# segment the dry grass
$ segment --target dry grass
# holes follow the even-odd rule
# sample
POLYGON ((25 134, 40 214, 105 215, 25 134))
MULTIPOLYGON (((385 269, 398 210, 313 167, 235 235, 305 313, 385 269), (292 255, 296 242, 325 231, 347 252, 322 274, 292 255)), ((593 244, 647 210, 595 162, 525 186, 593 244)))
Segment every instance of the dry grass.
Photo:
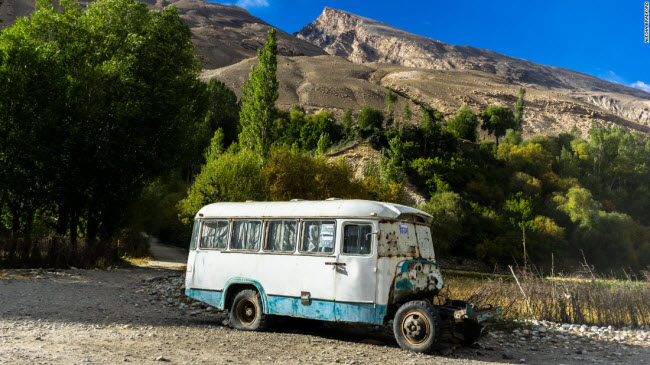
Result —
POLYGON ((142 258, 123 257, 124 260, 132 265, 137 266, 146 266, 149 262, 152 259, 148 257, 142 258))
POLYGON ((446 285, 441 296, 457 299, 467 300, 480 306, 499 305, 503 307, 503 317, 507 319, 516 319, 531 318, 562 322, 592 325, 637 326, 650 324, 650 281, 641 281, 606 279, 587 279, 576 277, 563 277, 545 278, 534 274, 530 271, 519 270, 515 273, 521 285, 521 290, 512 276, 483 274, 460 272, 445 272, 446 285), (530 303, 530 310, 523 293, 522 288, 530 303))

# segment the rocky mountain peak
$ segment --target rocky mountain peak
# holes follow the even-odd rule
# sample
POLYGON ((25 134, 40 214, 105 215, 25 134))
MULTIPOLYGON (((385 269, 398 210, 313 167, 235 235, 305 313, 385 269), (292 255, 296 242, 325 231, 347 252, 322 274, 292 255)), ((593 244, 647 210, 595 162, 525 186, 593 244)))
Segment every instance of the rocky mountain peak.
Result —
POLYGON ((537 88, 573 94, 576 98, 643 125, 650 126, 650 110, 647 103, 650 99, 650 94, 637 89, 599 79, 590 75, 559 67, 548 66, 474 47, 453 45, 405 31, 381 22, 333 8, 325 8, 320 16, 297 33, 297 37, 316 45, 330 54, 343 57, 357 64, 372 63, 380 63, 393 64, 415 68, 435 70, 478 71, 495 75, 501 78, 503 83, 530 88, 537 88))

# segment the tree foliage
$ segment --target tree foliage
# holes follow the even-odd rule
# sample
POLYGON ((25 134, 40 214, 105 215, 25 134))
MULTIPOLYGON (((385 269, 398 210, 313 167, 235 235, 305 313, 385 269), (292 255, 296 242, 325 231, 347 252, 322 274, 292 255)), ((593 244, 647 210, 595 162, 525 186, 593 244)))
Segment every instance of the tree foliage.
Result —
POLYGON ((279 96, 278 89, 279 83, 277 77, 277 52, 276 33, 275 29, 269 29, 264 47, 258 50, 257 56, 258 64, 252 67, 250 74, 242 89, 240 120, 242 130, 239 136, 239 141, 242 148, 252 150, 259 154, 266 156, 273 142, 272 138, 273 126, 277 113, 275 103, 279 96))
POLYGON ((449 130, 455 133, 459 138, 471 141, 472 142, 476 142, 478 135, 477 131, 478 125, 478 119, 468 106, 464 105, 458 110, 456 115, 448 121, 448 126, 449 130))
POLYGON ((495 136, 495 140, 498 146, 499 137, 504 136, 508 129, 517 129, 518 127, 513 112, 508 107, 495 105, 491 105, 484 110, 479 115, 482 121, 481 128, 490 134, 495 136))
POLYGON ((358 119, 358 124, 363 137, 367 137, 373 133, 381 130, 383 125, 384 117, 382 112, 378 109, 368 106, 363 106, 359 114, 358 119))
POLYGON ((144 3, 127 0, 98 0, 84 9, 74 1, 61 1, 61 7, 42 2, 30 18, 19 19, 16 24, 0 33, 0 139, 0 169, 4 178, 0 188, 10 205, 17 224, 28 234, 36 213, 48 211, 54 218, 58 233, 70 235, 72 244, 82 233, 91 244, 98 236, 105 241, 118 229, 124 217, 122 213, 147 181, 175 166, 186 164, 196 157, 189 146, 197 144, 193 130, 200 129, 203 111, 200 103, 205 99, 205 86, 196 79, 200 68, 193 54, 190 31, 173 7, 151 12, 144 3))
POLYGON ((525 88, 520 87, 518 91, 518 98, 517 103, 515 107, 515 121, 517 125, 519 130, 520 130, 523 123, 524 107, 524 100, 526 92, 525 88))

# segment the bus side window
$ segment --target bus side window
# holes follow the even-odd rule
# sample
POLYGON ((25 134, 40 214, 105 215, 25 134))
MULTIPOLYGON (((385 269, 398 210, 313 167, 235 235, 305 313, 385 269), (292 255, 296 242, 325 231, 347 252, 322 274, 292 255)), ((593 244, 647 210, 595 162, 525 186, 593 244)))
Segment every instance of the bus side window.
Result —
POLYGON ((348 224, 344 226, 343 254, 347 254, 366 255, 371 253, 372 245, 371 247, 372 237, 372 225, 348 224))
POLYGON ((201 237, 200 247, 208 249, 225 249, 227 241, 228 235, 229 222, 226 220, 215 220, 213 221, 204 221, 203 226, 201 237))
POLYGON ((314 253, 320 252, 321 253, 332 253, 334 250, 334 236, 336 231, 335 229, 336 221, 305 221, 303 227, 303 235, 300 250, 301 252, 314 253))
POLYGON ((255 251, 259 250, 260 246, 262 227, 261 221, 235 221, 233 227, 233 233, 231 243, 231 249, 240 250, 248 250, 255 251))
POLYGON ((297 239, 297 229, 298 225, 296 220, 278 220, 276 221, 268 221, 268 230, 267 237, 264 248, 265 251, 284 252, 294 252, 297 239))
POLYGON ((194 222, 191 239, 189 249, 192 250, 196 249, 196 244, 198 236, 198 233, 200 225, 200 220, 195 220, 194 222))

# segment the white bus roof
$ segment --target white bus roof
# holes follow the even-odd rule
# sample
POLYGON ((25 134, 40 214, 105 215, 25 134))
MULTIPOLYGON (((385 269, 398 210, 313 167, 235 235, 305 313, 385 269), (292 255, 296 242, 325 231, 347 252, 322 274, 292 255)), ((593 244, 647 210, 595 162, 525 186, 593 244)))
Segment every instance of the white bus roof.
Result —
POLYGON ((303 200, 284 202, 227 202, 210 204, 200 209, 196 216, 198 218, 324 218, 361 218, 372 219, 379 218, 412 220, 416 217, 420 218, 429 225, 432 220, 432 216, 425 212, 411 207, 397 204, 363 200, 328 199, 320 201, 309 201, 303 200))

